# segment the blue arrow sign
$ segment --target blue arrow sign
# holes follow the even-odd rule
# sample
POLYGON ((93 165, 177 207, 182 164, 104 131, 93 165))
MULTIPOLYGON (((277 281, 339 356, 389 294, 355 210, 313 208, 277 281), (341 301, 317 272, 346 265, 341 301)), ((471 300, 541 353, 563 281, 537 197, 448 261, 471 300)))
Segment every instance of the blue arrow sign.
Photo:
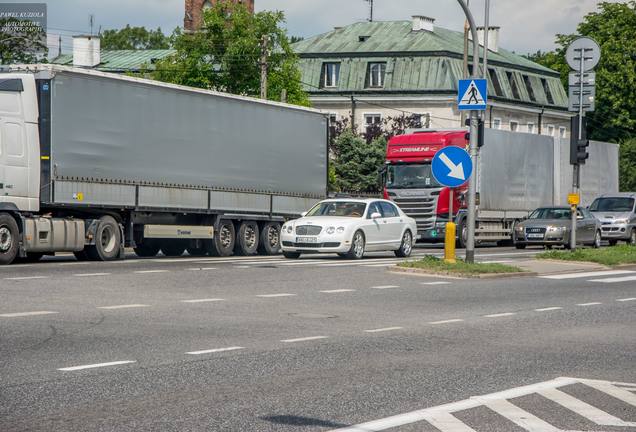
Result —
POLYGON ((449 146, 438 151, 435 155, 432 161, 432 173, 435 179, 441 184, 448 187, 458 187, 465 183, 471 177, 473 170, 473 165, 470 156, 466 150, 456 146, 449 146))
POLYGON ((459 80, 458 85, 458 110, 485 110, 487 105, 487 79, 467 79, 465 80, 459 80))

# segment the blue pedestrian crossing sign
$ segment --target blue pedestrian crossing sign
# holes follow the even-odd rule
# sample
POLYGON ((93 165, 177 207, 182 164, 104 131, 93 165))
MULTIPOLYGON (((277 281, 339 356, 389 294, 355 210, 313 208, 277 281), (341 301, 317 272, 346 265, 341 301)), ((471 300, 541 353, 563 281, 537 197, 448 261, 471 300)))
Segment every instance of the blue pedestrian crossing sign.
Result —
POLYGON ((460 147, 454 146, 449 146, 438 151, 435 155, 432 161, 432 173, 437 182, 448 187, 458 187, 464 184, 470 177, 473 171, 473 165, 470 156, 466 150, 460 147))
POLYGON ((467 79, 465 80, 459 80, 458 87, 458 106, 459 110, 485 110, 487 105, 487 79, 467 79))

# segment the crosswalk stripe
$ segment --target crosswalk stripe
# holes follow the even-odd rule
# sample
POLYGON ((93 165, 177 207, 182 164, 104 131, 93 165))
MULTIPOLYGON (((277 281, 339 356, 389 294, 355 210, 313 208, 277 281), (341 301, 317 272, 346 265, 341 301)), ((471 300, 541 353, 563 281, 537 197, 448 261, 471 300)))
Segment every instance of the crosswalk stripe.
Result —
POLYGON ((632 281, 636 281, 636 276, 628 276, 626 277, 609 278, 603 279, 599 279, 589 280, 589 282, 611 283, 616 283, 632 281))
POLYGON ((498 400, 486 400, 484 404, 486 407, 496 412, 529 432, 559 432, 561 430, 544 421, 504 399, 500 399, 498 400))
POLYGON ((476 432, 475 430, 464 423, 455 417, 451 414, 446 412, 439 412, 435 413, 431 413, 422 417, 432 425, 441 431, 446 432, 476 432))
POLYGON ((552 275, 547 275, 539 276, 540 278, 557 280, 570 279, 584 278, 591 277, 598 277, 618 275, 627 274, 632 274, 636 273, 635 271, 627 270, 609 270, 607 271, 583 272, 552 275))
POLYGON ((608 426, 617 426, 621 427, 632 426, 632 425, 597 408, 557 389, 548 389, 538 392, 538 394, 582 416, 599 425, 608 426))
POLYGON ((606 382, 593 380, 583 380, 583 379, 579 381, 586 385, 596 389, 620 400, 626 403, 636 407, 636 395, 630 392, 615 386, 615 385, 606 382))

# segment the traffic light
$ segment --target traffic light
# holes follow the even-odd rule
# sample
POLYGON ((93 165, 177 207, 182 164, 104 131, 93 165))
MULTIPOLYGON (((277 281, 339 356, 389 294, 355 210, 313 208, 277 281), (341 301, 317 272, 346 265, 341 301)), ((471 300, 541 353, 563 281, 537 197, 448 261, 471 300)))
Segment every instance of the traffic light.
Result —
POLYGON ((579 140, 579 116, 572 117, 571 125, 570 148, 570 164, 575 165, 580 165, 585 164, 585 162, 589 157, 588 148, 590 143, 586 136, 586 117, 583 118, 583 125, 581 137, 579 140))

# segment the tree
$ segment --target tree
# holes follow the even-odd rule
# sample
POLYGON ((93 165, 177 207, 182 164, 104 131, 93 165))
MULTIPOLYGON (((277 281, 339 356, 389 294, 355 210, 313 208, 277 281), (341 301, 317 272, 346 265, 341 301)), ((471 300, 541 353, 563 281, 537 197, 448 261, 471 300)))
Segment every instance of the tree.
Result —
POLYGON ((173 38, 175 54, 157 62, 154 78, 163 81, 244 95, 257 96, 260 92, 261 60, 261 42, 266 35, 268 42, 268 98, 274 100, 280 100, 282 92, 286 89, 288 102, 295 104, 309 106, 309 100, 301 85, 301 74, 296 56, 291 48, 286 32, 282 27, 285 19, 283 12, 260 12, 252 15, 243 4, 223 1, 204 11, 202 30, 195 33, 176 32, 173 38))
POLYGON ((32 22, 28 20, 21 20, 13 18, 0 19, 0 64, 35 63, 47 54, 46 36, 45 32, 40 26, 34 26, 32 22))
POLYGON ((620 148, 619 174, 620 191, 636 191, 636 137, 622 141, 620 148))
POLYGON ((357 192, 374 192, 378 190, 378 175, 385 158, 386 139, 382 138, 378 138, 369 143, 349 130, 341 134, 337 139, 335 143, 337 154, 333 163, 336 179, 336 185, 339 190, 357 192))
POLYGON ((170 38, 162 33, 160 28, 153 30, 148 30, 144 27, 132 27, 126 24, 126 27, 118 30, 113 29, 107 30, 101 33, 101 48, 107 50, 134 50, 157 49, 166 49, 170 48, 170 38))
POLYGON ((567 86, 567 75, 570 69, 565 60, 565 53, 568 45, 578 36, 587 36, 596 40, 601 48, 601 60, 596 69, 596 110, 588 115, 588 135, 593 139, 608 141, 619 141, 626 138, 636 136, 636 1, 632 0, 620 3, 601 2, 598 11, 588 14, 577 28, 578 35, 557 35, 556 40, 558 47, 554 52, 543 53, 539 52, 529 56, 530 59, 560 72, 564 85, 567 86))

